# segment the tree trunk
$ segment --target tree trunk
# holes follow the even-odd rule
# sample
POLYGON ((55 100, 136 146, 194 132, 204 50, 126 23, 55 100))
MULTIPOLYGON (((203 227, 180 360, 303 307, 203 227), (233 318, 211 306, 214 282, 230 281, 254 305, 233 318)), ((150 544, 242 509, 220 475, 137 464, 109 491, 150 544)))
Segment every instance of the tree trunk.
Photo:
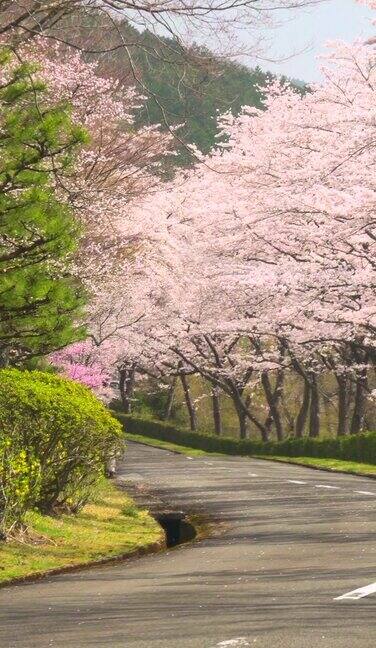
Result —
POLYGON ((183 389, 185 400, 189 416, 190 423, 190 427, 191 431, 197 431, 197 420, 195 408, 191 398, 190 390, 186 375, 187 374, 181 373, 180 377, 183 389))
POLYGON ((278 441, 282 441, 284 436, 283 430, 283 426, 278 406, 278 402, 282 392, 282 388, 283 374, 278 371, 276 386, 273 392, 269 378, 266 372, 262 372, 261 380, 269 409, 268 424, 272 420, 275 426, 278 441))
POLYGON ((121 399, 125 413, 129 413, 130 404, 129 404, 126 393, 127 374, 127 370, 122 368, 119 372, 119 386, 121 399))
POLYGON ((350 430, 351 434, 357 434, 363 431, 365 426, 365 410, 367 395, 368 382, 367 369, 363 368, 358 374, 356 382, 355 394, 354 409, 352 417, 350 430))
POLYGON ((166 408, 163 416, 163 420, 167 420, 171 417, 172 408, 174 400, 176 383, 177 378, 174 376, 170 384, 168 391, 168 395, 167 399, 166 408))
POLYGON ((132 409, 132 398, 134 389, 136 368, 133 366, 129 369, 124 368, 120 370, 119 375, 119 387, 123 406, 125 414, 130 414, 132 409))
POLYGON ((296 420, 295 431, 295 437, 299 438, 303 437, 305 427, 308 415, 310 403, 311 386, 308 380, 304 379, 304 385, 303 400, 296 420))
POLYGON ((239 437, 242 441, 243 440, 247 438, 247 416, 243 408, 236 407, 239 423, 239 437))
POLYGON ((320 430, 320 404, 319 393, 318 389, 317 378, 315 374, 311 373, 310 375, 311 395, 310 411, 309 430, 309 436, 315 438, 319 436, 320 430))
POLYGON ((261 433, 262 439, 264 441, 268 441, 268 429, 253 416, 249 408, 250 400, 249 396, 247 396, 245 404, 242 398, 244 390, 233 384, 232 382, 231 388, 226 392, 231 397, 238 416, 239 422, 240 438, 247 438, 248 424, 251 421, 261 433))
POLYGON ((343 375, 336 375, 336 379, 338 384, 338 417, 337 436, 344 436, 348 434, 349 428, 349 387, 348 378, 343 375))
POLYGON ((212 398, 212 406, 214 426, 215 434, 219 436, 222 434, 222 422, 221 417, 220 400, 218 390, 217 388, 213 387, 211 392, 212 398))

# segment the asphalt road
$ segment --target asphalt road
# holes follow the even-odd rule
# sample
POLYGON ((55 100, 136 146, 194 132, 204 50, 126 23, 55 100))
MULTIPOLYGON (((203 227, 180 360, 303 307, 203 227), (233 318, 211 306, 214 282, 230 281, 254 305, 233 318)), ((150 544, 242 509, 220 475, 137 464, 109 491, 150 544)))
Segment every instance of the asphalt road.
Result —
POLYGON ((57 576, 41 582, 10 587, 0 591, 0 648, 79 648, 83 647, 184 648, 376 648, 376 593, 359 599, 333 600, 342 595, 375 582, 376 482, 365 478, 326 473, 289 465, 242 458, 201 457, 194 459, 136 444, 129 444, 127 460, 121 470, 123 478, 157 493, 160 500, 170 507, 207 513, 226 524, 220 535, 126 563, 57 576))

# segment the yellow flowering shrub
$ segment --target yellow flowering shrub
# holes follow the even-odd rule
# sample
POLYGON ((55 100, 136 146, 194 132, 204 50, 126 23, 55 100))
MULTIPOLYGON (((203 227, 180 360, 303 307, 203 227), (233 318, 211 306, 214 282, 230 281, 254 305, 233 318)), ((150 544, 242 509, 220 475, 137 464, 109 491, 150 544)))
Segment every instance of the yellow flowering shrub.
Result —
POLYGON ((3 533, 15 523, 22 523, 25 512, 32 507, 45 512, 64 510, 77 511, 86 501, 91 489, 102 474, 107 460, 123 451, 123 436, 121 426, 110 414, 104 405, 84 386, 56 375, 37 371, 22 371, 15 369, 0 370, 0 527, 3 533))

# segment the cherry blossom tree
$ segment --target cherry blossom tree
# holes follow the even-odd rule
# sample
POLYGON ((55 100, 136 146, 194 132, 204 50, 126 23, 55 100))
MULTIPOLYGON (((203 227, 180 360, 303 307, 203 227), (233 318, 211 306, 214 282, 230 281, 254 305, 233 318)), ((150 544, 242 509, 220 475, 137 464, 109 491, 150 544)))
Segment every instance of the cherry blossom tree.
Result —
POLYGON ((161 133, 158 127, 135 128, 133 114, 143 99, 133 88, 123 87, 118 80, 97 76, 98 63, 86 63, 80 53, 65 50, 58 46, 52 49, 49 42, 41 38, 23 50, 20 55, 40 63, 41 74, 48 82, 52 96, 57 96, 73 105, 73 119, 78 123, 84 125, 90 136, 90 143, 82 152, 71 174, 66 176, 59 186, 60 192, 67 194, 76 214, 83 223, 85 232, 77 261, 78 272, 92 290, 102 289, 102 282, 109 278, 114 279, 114 274, 130 256, 134 255, 141 241, 148 237, 146 223, 132 221, 128 207, 129 201, 160 183, 157 171, 164 156, 170 152, 172 139, 170 134, 161 133))
MULTIPOLYGON (((279 437, 283 434, 277 411, 282 397, 283 369, 294 370, 301 379, 304 395, 295 425, 297 435, 301 434, 309 414, 310 435, 317 436, 320 428, 318 375, 330 368, 338 384, 339 434, 347 432, 350 408, 352 413, 351 432, 363 429, 367 367, 374 361, 375 235, 374 212, 374 96, 375 50, 370 44, 334 44, 323 60, 324 83, 303 97, 275 83, 266 90, 265 111, 246 108, 238 119, 226 114, 221 121, 224 144, 218 146, 191 174, 181 174, 157 201, 166 223, 165 230, 175 241, 178 259, 174 267, 175 279, 167 300, 169 327, 169 346, 185 364, 225 391, 225 380, 240 380, 236 390, 249 397, 248 388, 256 377, 264 390, 268 416, 279 437), (354 396, 355 402, 349 409, 348 400, 354 396)), ((248 403, 238 401, 238 409, 258 427, 248 403)), ((142 205, 143 214, 156 211, 156 198, 142 205)), ((265 436, 266 421, 260 430, 265 436)))
POLYGON ((135 131, 132 126, 132 105, 141 99, 110 81, 95 78, 95 69, 78 57, 74 62, 51 58, 46 74, 52 77, 65 66, 59 93, 73 101, 78 121, 83 121, 94 136, 79 165, 61 191, 67 191, 88 229, 77 265, 92 295, 88 324, 97 357, 111 371, 119 371, 124 407, 128 410, 136 377, 151 376, 162 381, 181 379, 193 429, 196 423, 186 377, 196 373, 211 385, 217 433, 221 430, 218 392, 230 398, 238 417, 240 437, 246 437, 250 427, 264 440, 284 437, 287 432, 315 437, 320 433, 324 385, 321 375, 330 375, 336 387, 330 398, 335 398, 339 434, 356 433, 365 428, 370 372, 375 360, 375 178, 375 50, 371 43, 332 44, 322 59, 323 81, 302 97, 284 84, 273 82, 265 91, 264 110, 245 107, 239 117, 221 116, 219 145, 192 170, 179 172, 171 182, 163 185, 154 171, 160 154, 168 148, 157 131, 135 131), (299 387, 299 404, 292 412, 287 404, 287 390, 293 376, 299 387))
MULTIPOLYGON (((152 214, 149 219, 133 215, 129 205, 130 201, 146 194, 160 185, 159 167, 164 156, 170 153, 172 138, 170 134, 161 133, 157 127, 136 129, 133 114, 143 98, 133 89, 122 86, 117 80, 99 77, 97 64, 85 62, 80 52, 68 52, 59 46, 52 48, 42 37, 18 52, 19 59, 39 64, 39 75, 47 81, 52 106, 57 96, 61 103, 66 103, 73 122, 84 126, 90 141, 82 150, 74 163, 63 173, 55 173, 55 191, 70 204, 83 232, 75 259, 75 273, 85 285, 90 301, 86 314, 86 322, 91 341, 89 346, 74 345, 52 359, 69 375, 95 388, 103 382, 103 366, 110 373, 118 365, 117 342, 119 338, 125 346, 124 331, 144 317, 147 302, 153 289, 152 279, 155 275, 154 263, 160 243, 154 234, 159 224, 152 214), (93 349, 97 349, 98 365, 93 359, 93 349)), ((133 339, 133 355, 137 354, 136 333, 133 339)), ((121 363, 125 363, 123 346, 121 363)))

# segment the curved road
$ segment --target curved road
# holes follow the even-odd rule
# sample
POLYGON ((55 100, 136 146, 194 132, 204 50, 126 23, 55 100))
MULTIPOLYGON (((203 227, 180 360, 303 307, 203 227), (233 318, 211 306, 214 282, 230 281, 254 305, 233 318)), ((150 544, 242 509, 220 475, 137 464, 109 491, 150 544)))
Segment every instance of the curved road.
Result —
POLYGON ((129 444, 127 460, 120 470, 124 479, 158 494, 158 498, 169 506, 206 513, 226 523, 221 535, 129 562, 57 576, 41 582, 10 587, 0 591, 0 648, 72 648, 108 646, 112 648, 294 648, 374 648, 376 644, 376 596, 371 587, 352 598, 334 600, 339 596, 375 583, 376 482, 365 478, 326 473, 289 465, 236 457, 209 457, 191 458, 137 444, 129 444))

